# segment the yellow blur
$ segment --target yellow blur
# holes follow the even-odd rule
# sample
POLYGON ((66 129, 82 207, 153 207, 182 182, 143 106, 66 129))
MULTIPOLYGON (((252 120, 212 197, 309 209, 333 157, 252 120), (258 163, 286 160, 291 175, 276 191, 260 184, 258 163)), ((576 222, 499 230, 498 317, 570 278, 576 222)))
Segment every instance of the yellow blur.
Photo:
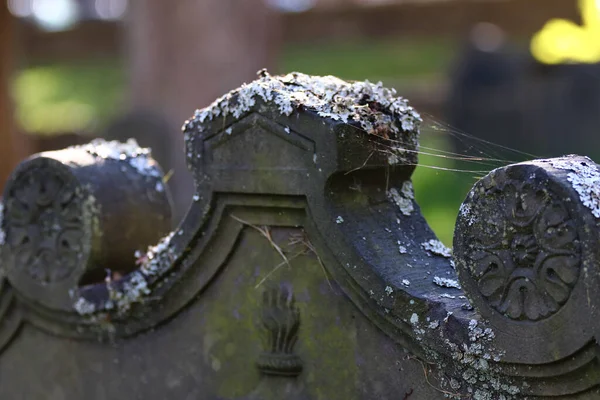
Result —
POLYGON ((562 19, 555 19, 548 22, 533 38, 531 42, 531 52, 538 61, 548 64, 573 63, 600 63, 600 0, 580 0, 579 4, 584 24, 580 26, 570 21, 562 19))

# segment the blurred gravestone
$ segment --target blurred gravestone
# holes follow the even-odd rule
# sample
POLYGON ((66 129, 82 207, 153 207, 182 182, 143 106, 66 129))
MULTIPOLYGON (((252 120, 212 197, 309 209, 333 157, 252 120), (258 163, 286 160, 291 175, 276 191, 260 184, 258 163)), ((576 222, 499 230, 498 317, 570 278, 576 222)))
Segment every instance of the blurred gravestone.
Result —
POLYGON ((524 96, 539 91, 536 95, 538 102, 527 102, 529 108, 524 110, 527 114, 529 130, 535 133, 540 152, 545 155, 558 155, 570 153, 585 152, 593 157, 599 157, 600 139, 598 132, 600 125, 600 65, 577 65, 539 66, 536 70, 538 76, 532 76, 529 82, 542 81, 541 83, 529 83, 529 87, 536 85, 530 90, 524 89, 524 96))
MULTIPOLYGON (((600 65, 565 65, 551 66, 541 65, 534 61, 530 55, 502 49, 502 41, 493 37, 501 34, 488 27, 487 31, 479 28, 470 40, 452 79, 452 91, 449 99, 448 112, 449 123, 460 132, 513 149, 541 157, 558 156, 573 153, 585 153, 597 158, 600 153, 593 150, 600 147, 600 136, 597 131, 600 126, 600 65), (482 38, 482 32, 489 35, 486 43, 482 38), (496 40, 496 45, 487 45, 496 40)), ((513 153, 480 143, 477 147, 491 157, 516 157, 513 153)), ((453 138, 457 151, 468 151, 461 138, 453 138)))
MULTIPOLYGON (((497 27, 489 24, 481 24, 474 28, 452 78, 452 89, 449 101, 449 123, 460 131, 504 146, 520 148, 527 147, 520 134, 522 124, 517 103, 519 80, 518 62, 506 54, 504 35, 497 27)), ((454 137, 454 144, 458 151, 467 151, 463 139, 454 137)), ((497 157, 501 154, 489 154, 489 156, 497 157)))

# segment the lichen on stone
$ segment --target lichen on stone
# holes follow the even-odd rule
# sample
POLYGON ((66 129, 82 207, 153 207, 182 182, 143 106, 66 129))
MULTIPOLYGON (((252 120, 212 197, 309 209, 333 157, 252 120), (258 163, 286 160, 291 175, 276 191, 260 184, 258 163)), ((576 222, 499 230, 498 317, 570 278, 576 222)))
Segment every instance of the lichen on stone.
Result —
MULTIPOLYGON (((108 299, 103 305, 97 305, 81 296, 75 299, 73 307, 76 312, 85 316, 97 313, 101 311, 109 311, 117 315, 124 315, 135 304, 143 303, 152 292, 150 284, 150 281, 166 272, 171 265, 175 257, 175 252, 171 244, 171 240, 176 232, 172 232, 165 237, 155 246, 150 246, 146 252, 136 251, 135 255, 139 268, 128 275, 124 281, 111 281, 108 277, 106 284, 108 292, 108 299)), ((75 293, 70 293, 73 298, 75 293)))
POLYGON ((274 102, 281 114, 289 116, 296 110, 305 109, 316 112, 319 116, 347 123, 359 124, 368 134, 381 134, 385 131, 390 130, 395 133, 416 131, 422 120, 420 116, 408 103, 406 99, 397 96, 395 90, 383 87, 382 83, 373 84, 368 81, 360 82, 348 82, 332 76, 312 76, 296 72, 281 76, 272 76, 265 70, 260 70, 258 79, 226 94, 216 100, 206 108, 196 111, 192 119, 186 122, 186 127, 192 128, 197 124, 201 124, 219 117, 231 115, 235 118, 239 118, 254 107, 258 98, 266 102, 274 102))
POLYGON ((421 244, 422 248, 433 254, 439 255, 448 258, 452 256, 452 250, 447 247, 440 241, 435 239, 432 239, 428 241, 421 244))
POLYGON ((459 210, 459 215, 464 218, 466 219, 467 223, 468 226, 472 226, 475 222, 475 217, 472 213, 471 205, 465 202, 463 202, 460 207, 459 210))
POLYGON ((460 283, 456 280, 435 276, 433 279, 433 283, 441 287, 452 288, 461 289, 461 287, 460 283))
POLYGON ((82 297, 78 297, 73 306, 74 310, 80 315, 88 315, 93 314, 96 310, 96 305, 93 303, 82 297))
POLYGON ((554 168, 573 171, 567 174, 567 179, 578 194, 583 205, 590 209, 592 213, 596 218, 600 218, 600 171, 594 161, 587 157, 582 157, 585 161, 582 162, 580 158, 563 157, 549 160, 542 160, 550 163, 554 168))
POLYGON ((419 322, 419 318, 418 314, 414 313, 411 315, 410 322, 410 323, 414 325, 418 323, 419 322))
POLYGON ((387 193, 388 198, 397 205, 403 215, 410 216, 414 210, 414 206, 413 202, 414 198, 414 193, 412 183, 411 181, 405 181, 402 186, 401 190, 399 191, 395 188, 390 188, 387 193))
POLYGON ((157 163, 151 157, 151 153, 150 149, 140 147, 135 139, 130 139, 125 143, 117 141, 106 141, 102 139, 96 139, 85 145, 70 147, 73 149, 81 149, 96 157, 104 159, 109 159, 126 161, 137 171, 143 175, 157 177, 162 177, 157 163))

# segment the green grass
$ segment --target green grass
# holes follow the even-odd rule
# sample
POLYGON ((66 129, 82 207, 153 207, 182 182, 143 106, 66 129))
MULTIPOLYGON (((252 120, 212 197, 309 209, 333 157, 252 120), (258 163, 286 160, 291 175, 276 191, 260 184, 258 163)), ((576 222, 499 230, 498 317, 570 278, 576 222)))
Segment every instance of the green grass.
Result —
POLYGON ((21 71, 15 77, 13 83, 13 96, 15 101, 17 122, 25 132, 33 134, 51 134, 88 131, 104 124, 119 112, 122 105, 125 83, 123 70, 117 62, 113 61, 61 65, 61 64, 31 67, 21 71))
POLYGON ((280 66, 280 72, 286 72, 297 71, 314 75, 335 75, 345 79, 363 80, 367 78, 371 80, 385 80, 401 78, 414 78, 421 79, 444 74, 452 59, 455 48, 450 42, 441 39, 415 40, 408 41, 396 39, 374 42, 367 41, 340 43, 328 43, 299 46, 291 46, 285 49, 280 66))
MULTIPOLYGON (((457 166, 452 160, 429 156, 419 155, 419 165, 413 175, 413 182, 416 200, 429 224, 443 243, 450 247, 452 242, 454 226, 459 207, 469 190, 476 181, 475 177, 470 173, 443 170, 446 168, 456 168, 457 166)), ((424 146, 441 150, 450 150, 450 144, 448 137, 444 135, 433 137, 428 134, 423 134, 420 142, 424 146)))

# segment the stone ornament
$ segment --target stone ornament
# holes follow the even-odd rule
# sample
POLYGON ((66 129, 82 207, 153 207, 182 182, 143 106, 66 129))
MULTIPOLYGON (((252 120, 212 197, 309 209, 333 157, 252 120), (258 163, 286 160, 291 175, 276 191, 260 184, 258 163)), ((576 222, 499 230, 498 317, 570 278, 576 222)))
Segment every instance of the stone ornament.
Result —
POLYGON ((299 357, 294 354, 294 347, 298 338, 298 332, 300 324, 300 313, 296 305, 293 294, 286 287, 266 289, 263 293, 263 300, 260 319, 261 323, 260 327, 263 331, 264 349, 257 362, 258 369, 266 375, 297 376, 302 370, 302 363, 299 357))
POLYGON ((24 272, 31 279, 45 285, 65 280, 77 270, 87 255, 84 245, 85 238, 90 238, 92 233, 91 218, 84 218, 83 208, 85 203, 83 194, 72 177, 48 166, 44 161, 29 164, 28 169, 22 171, 20 177, 10 188, 6 196, 4 229, 8 237, 7 248, 17 264, 22 266, 24 272))
POLYGON ((136 267, 133 252, 154 242, 170 229, 170 196, 162 181, 162 171, 152 159, 147 149, 142 149, 133 141, 125 143, 97 141, 87 145, 36 155, 18 165, 10 178, 4 192, 1 231, 5 243, 3 257, 8 279, 21 295, 30 301, 39 302, 49 309, 67 311, 73 310, 73 294, 81 286, 103 281, 114 274, 122 274, 136 267))
POLYGON ((463 256, 474 261, 468 265, 471 276, 477 283, 478 289, 492 308, 513 320, 527 320, 534 321, 546 318, 558 311, 567 301, 579 277, 581 265, 581 253, 576 225, 560 197, 539 180, 517 181, 506 177, 505 171, 498 171, 493 177, 495 184, 488 188, 485 184, 492 179, 481 181, 475 185, 472 196, 464 203, 462 210, 470 210, 459 217, 466 219, 464 235, 474 237, 463 256))

